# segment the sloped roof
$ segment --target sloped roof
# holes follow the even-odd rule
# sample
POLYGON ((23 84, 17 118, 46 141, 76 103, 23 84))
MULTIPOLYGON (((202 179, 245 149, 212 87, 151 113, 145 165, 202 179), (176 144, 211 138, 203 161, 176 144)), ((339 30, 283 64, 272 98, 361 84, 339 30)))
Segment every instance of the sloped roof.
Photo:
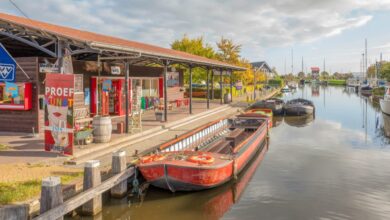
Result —
POLYGON ((29 19, 17 16, 1 13, 0 14, 0 21, 25 28, 48 33, 56 36, 60 38, 68 39, 86 44, 95 48, 111 50, 125 51, 126 52, 140 53, 145 56, 182 62, 228 69, 237 70, 244 70, 246 69, 219 61, 183 52, 157 46, 106 35, 85 31, 63 26, 48 23, 29 19))
POLYGON ((257 62, 252 62, 251 64, 253 68, 263 68, 263 67, 267 68, 269 72, 272 72, 272 70, 268 64, 267 65, 266 61, 259 61, 257 62))

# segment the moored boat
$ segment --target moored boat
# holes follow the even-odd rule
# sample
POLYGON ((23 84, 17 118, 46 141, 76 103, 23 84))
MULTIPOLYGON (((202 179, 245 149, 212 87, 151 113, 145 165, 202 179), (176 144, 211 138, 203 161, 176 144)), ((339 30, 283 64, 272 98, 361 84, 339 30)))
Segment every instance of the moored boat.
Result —
POLYGON ((285 115, 298 116, 304 115, 313 114, 315 110, 315 106, 314 106, 313 102, 310 101, 305 99, 297 98, 299 99, 294 99, 287 102, 286 103, 284 106, 285 115))
POLYGON ((246 112, 247 113, 240 116, 243 117, 247 118, 252 117, 256 118, 259 117, 268 119, 268 128, 271 129, 273 125, 273 113, 272 109, 259 108, 257 109, 251 109, 246 112))
POLYGON ((273 113, 273 115, 279 115, 283 114, 283 109, 284 101, 281 99, 275 98, 271 98, 269 99, 256 102, 249 107, 249 109, 257 109, 261 108, 266 109, 271 109, 273 113))
POLYGON ((386 86, 385 91, 385 93, 383 99, 380 99, 380 105, 382 112, 388 115, 390 115, 390 86, 386 86))
POLYGON ((154 186, 172 191, 193 191, 207 189, 216 187, 236 177, 258 151, 265 151, 266 149, 261 147, 266 139, 268 131, 268 119, 257 117, 248 117, 248 113, 247 112, 230 119, 222 119, 196 129, 160 146, 160 153, 149 155, 141 158, 138 167, 144 178, 154 186))
POLYGON ((369 85, 368 84, 366 85, 362 85, 360 88, 360 93, 363 95, 369 96, 372 95, 373 88, 369 85))
POLYGON ((285 93, 291 92, 290 91, 290 89, 287 85, 285 86, 280 90, 285 93))

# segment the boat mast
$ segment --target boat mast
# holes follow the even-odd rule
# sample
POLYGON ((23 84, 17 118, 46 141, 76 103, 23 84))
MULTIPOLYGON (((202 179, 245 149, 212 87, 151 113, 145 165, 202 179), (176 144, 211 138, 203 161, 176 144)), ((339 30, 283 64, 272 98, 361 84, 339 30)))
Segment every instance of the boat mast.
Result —
POLYGON ((368 62, 367 57, 368 59, 367 48, 367 38, 365 38, 365 73, 367 80, 368 78, 368 74, 367 70, 368 66, 368 62))
POLYGON ((293 54, 293 47, 291 50, 291 56, 292 60, 291 67, 292 73, 291 71, 292 75, 294 72, 294 68, 293 63, 294 65, 293 54))

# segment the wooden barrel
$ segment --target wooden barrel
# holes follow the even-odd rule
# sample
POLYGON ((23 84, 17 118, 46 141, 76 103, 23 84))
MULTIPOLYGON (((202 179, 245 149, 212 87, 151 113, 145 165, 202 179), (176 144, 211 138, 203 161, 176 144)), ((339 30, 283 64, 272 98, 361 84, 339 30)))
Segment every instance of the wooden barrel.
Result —
POLYGON ((111 139, 112 129, 112 125, 111 118, 108 116, 95 116, 92 123, 94 131, 93 130, 94 140, 97 143, 106 143, 110 141, 111 139))

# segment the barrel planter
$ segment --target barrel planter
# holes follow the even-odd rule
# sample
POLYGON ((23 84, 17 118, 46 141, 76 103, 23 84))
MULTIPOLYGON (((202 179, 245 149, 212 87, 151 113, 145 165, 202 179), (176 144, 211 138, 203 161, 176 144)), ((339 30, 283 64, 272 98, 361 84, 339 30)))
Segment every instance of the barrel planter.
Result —
POLYGON ((93 129, 94 141, 97 143, 106 143, 110 141, 111 139, 112 129, 112 125, 111 118, 108 116, 95 116, 93 119, 92 126, 93 124, 93 129))
POLYGON ((230 93, 226 93, 225 95, 224 93, 224 103, 227 104, 231 102, 231 94, 230 93))

